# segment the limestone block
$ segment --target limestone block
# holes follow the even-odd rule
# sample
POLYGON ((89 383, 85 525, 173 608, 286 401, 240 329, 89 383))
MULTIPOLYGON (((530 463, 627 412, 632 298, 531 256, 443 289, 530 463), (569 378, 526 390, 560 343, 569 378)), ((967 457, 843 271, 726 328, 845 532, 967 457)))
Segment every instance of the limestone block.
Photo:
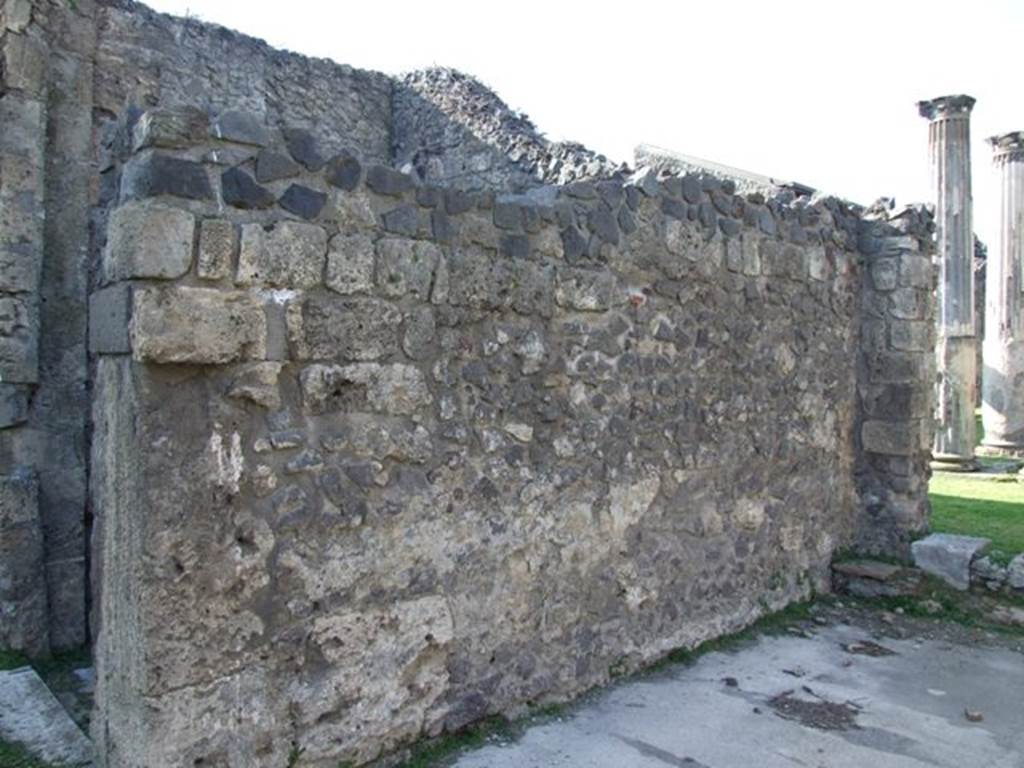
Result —
POLYGON ((321 438, 321 445, 328 453, 345 453, 378 460, 390 459, 420 463, 427 461, 434 454, 434 443, 430 431, 421 425, 414 424, 403 418, 387 418, 376 414, 348 413, 338 419, 339 429, 321 438))
POLYGON ((4 30, 19 33, 24 32, 31 22, 32 14, 32 0, 6 0, 0 7, 0 33, 4 30))
POLYGON ((1007 582, 1010 587, 1017 590, 1024 590, 1024 553, 1021 553, 1012 559, 1007 568, 1007 582))
POLYGON ((593 271, 569 268, 558 268, 556 275, 555 301, 560 307, 582 311, 603 311, 610 308, 615 297, 616 285, 615 276, 607 270, 597 270, 593 271))
POLYGON ((89 298, 89 341, 90 351, 95 354, 128 354, 131 350, 129 327, 131 315, 131 288, 129 284, 118 284, 96 291, 89 298))
POLYGON ((823 281, 828 278, 829 270, 829 266, 826 252, 823 247, 815 247, 808 250, 807 257, 808 269, 809 275, 812 280, 823 281))
POLYGON ((39 326, 37 306, 28 293, 12 296, 0 296, 0 381, 4 382, 29 384, 38 382, 38 338, 39 326))
POLYGON ((0 74, 3 78, 3 90, 18 90, 35 97, 43 97, 47 82, 48 50, 45 44, 33 37, 23 34, 8 34, 3 37, 0 53, 2 60, 0 74))
POLYGON ((931 289, 935 277, 935 268, 928 257, 910 253, 899 256, 899 286, 931 289))
POLYGON ((902 421, 890 422, 875 420, 866 420, 862 427, 862 441, 865 451, 881 454, 910 456, 916 454, 918 450, 918 422, 910 422, 902 421))
POLYGON ((102 261, 103 281, 107 283, 136 278, 173 279, 184 276, 191 268, 195 222, 194 215, 180 209, 145 203, 130 203, 115 210, 111 215, 108 227, 108 238, 102 261))
POLYGON ((308 687, 293 692, 297 697, 295 707, 311 754, 326 757, 338 754, 338 734, 350 734, 352 754, 362 763, 376 756, 381 744, 391 744, 398 734, 405 739, 413 738, 426 726, 427 715, 448 691, 449 675, 446 661, 455 636, 454 622, 446 600, 438 596, 427 596, 366 610, 339 612, 314 619, 309 642, 329 664, 324 691, 308 687), (360 706, 343 708, 340 721, 331 716, 340 697, 350 695, 352 691, 359 691, 360 706))
POLYGON ((144 112, 133 129, 133 150, 137 151, 149 147, 172 148, 184 148, 203 141, 208 135, 208 118, 205 112, 190 106, 151 109, 144 112))
POLYGON ((876 419, 892 422, 900 422, 925 417, 930 405, 927 388, 916 382, 894 382, 882 384, 871 384, 863 386, 863 400, 865 413, 876 419))
POLYGON ((279 223, 268 231, 258 224, 247 224, 242 227, 241 247, 236 281, 238 285, 294 289, 314 287, 322 283, 327 250, 326 232, 320 226, 299 222, 285 221, 279 223))
POLYGON ((45 654, 49 649, 46 589, 43 568, 43 541, 38 505, 38 485, 34 476, 26 472, 0 477, 0 647, 23 651, 33 656, 45 654))
POLYGON ((41 157, 45 139, 46 125, 44 109, 42 103, 23 94, 11 91, 0 96, 0 125, 4 125, 4 131, 0 135, 0 152, 30 157, 41 157))
POLYGON ((211 127, 211 134, 217 138, 236 143, 262 147, 268 145, 271 141, 271 136, 262 116, 239 110, 228 110, 217 116, 211 127))
POLYGON ((37 259, 41 259, 43 210, 42 197, 43 172, 41 158, 28 155, 0 154, 0 244, 30 254, 35 254, 37 259))
POLYGON ((745 498, 737 501, 733 516, 736 525, 739 529, 751 532, 759 530, 765 522, 766 517, 765 502, 759 499, 745 498))
POLYGON ((332 238, 327 259, 327 269, 325 281, 328 288, 344 295, 371 292, 374 284, 374 242, 367 234, 354 234, 352 235, 339 235, 332 238))
POLYGON ((422 373, 417 367, 405 364, 381 365, 370 363, 360 363, 346 366, 328 365, 311 365, 304 369, 300 377, 305 405, 313 413, 320 414, 334 411, 367 409, 390 415, 410 415, 430 405, 432 397, 422 373))
POLYGON ((875 289, 881 291, 890 291, 897 287, 899 275, 899 263, 897 259, 890 258, 876 260, 871 266, 871 271, 872 281, 875 289))
POLYGON ((278 362, 262 362, 243 366, 232 380, 227 393, 229 397, 242 400, 246 400, 267 409, 276 410, 281 407, 281 397, 279 383, 279 379, 283 364, 278 362))
POLYGON ((973 560, 990 544, 990 540, 983 538, 945 534, 932 534, 927 537, 914 542, 911 547, 915 565, 926 572, 938 577, 954 588, 965 591, 970 587, 970 567, 973 560))
POLYGON ((926 361, 923 353, 913 352, 881 352, 873 355, 869 358, 870 378, 872 383, 915 382, 921 380, 926 361))
POLYGON ((890 342, 893 349, 903 351, 928 351, 931 347, 931 324, 921 321, 899 320, 893 320, 890 325, 890 342))
POLYGON ((555 270, 553 266, 541 264, 532 261, 503 259, 496 264, 496 277, 495 282, 503 305, 509 305, 517 312, 524 315, 538 315, 542 317, 549 317, 553 314, 555 299, 555 270))
POLYGON ((398 331, 403 315, 388 302, 370 298, 311 297, 289 301, 286 313, 288 335, 294 360, 338 360, 371 361, 396 353, 398 349, 398 331))
POLYGON ((704 244, 704 237, 698 228, 692 224, 673 219, 667 219, 665 226, 665 243, 670 253, 679 256, 683 256, 693 261, 697 258, 704 244))
POLYGON ((201 224, 197 265, 197 274, 201 279, 215 281, 227 277, 232 267, 238 246, 238 235, 233 222, 220 219, 204 219, 201 224))
POLYGON ((433 243, 388 237, 378 242, 377 246, 376 279, 377 285, 382 295, 390 297, 399 297, 408 294, 425 301, 429 298, 434 272, 441 255, 440 249, 433 243))
POLYGON ((921 290, 909 287, 902 287, 892 291, 890 310, 893 317, 900 319, 923 319, 926 305, 926 301, 921 290))
POLYGON ((23 423, 28 419, 29 401, 31 390, 30 385, 4 383, 0 382, 0 429, 6 429, 23 423))
POLYGON ((445 300, 452 305, 485 308, 496 308, 498 304, 498 292, 494 274, 494 258, 482 249, 473 247, 465 249, 461 249, 449 255, 444 261, 444 278, 440 273, 442 269, 439 265, 439 272, 434 289, 435 304, 440 298, 438 291, 446 290, 445 300))
POLYGON ((266 320, 263 305, 248 293, 188 287, 138 289, 134 295, 130 332, 134 357, 139 361, 161 363, 220 364, 244 360, 262 360, 266 354, 266 320))
POLYGON ((13 293, 27 293, 37 291, 39 283, 41 262, 39 249, 29 244, 17 245, 0 243, 0 292, 13 293))

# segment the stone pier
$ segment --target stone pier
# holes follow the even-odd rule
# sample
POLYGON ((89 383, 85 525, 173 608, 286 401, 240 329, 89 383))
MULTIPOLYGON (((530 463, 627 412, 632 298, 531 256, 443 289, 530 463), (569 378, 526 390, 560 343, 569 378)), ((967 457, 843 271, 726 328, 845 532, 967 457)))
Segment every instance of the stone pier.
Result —
POLYGON ((994 150, 994 161, 1001 174, 1001 223, 998 247, 988 260, 986 315, 986 334, 984 342, 983 397, 984 446, 987 451, 1024 456, 1024 278, 1024 162, 1024 132, 1013 132, 988 139, 994 150))
POLYGON ((932 183, 935 197, 940 277, 938 289, 936 358, 938 378, 936 428, 933 450, 934 468, 968 472, 976 467, 974 452, 976 431, 974 417, 976 399, 976 344, 974 309, 973 240, 969 118, 976 99, 965 95, 952 95, 918 103, 920 114, 929 119, 929 146, 932 183))

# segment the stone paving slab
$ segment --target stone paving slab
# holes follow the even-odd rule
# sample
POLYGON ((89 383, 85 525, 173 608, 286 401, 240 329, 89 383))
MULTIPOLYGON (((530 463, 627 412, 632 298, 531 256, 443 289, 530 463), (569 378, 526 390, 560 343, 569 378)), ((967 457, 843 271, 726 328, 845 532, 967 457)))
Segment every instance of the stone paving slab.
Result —
POLYGON ((24 745, 33 755, 56 766, 78 768, 92 765, 91 744, 34 670, 29 667, 0 672, 0 738, 24 745))
POLYGON ((927 639, 872 639, 866 628, 841 624, 825 628, 816 637, 764 637, 738 651, 708 654, 691 667, 677 666, 603 691, 567 715, 531 727, 513 743, 494 743, 459 757, 455 768, 795 768, 1021 768, 1024 764, 1024 655, 1012 650, 962 645, 927 639))

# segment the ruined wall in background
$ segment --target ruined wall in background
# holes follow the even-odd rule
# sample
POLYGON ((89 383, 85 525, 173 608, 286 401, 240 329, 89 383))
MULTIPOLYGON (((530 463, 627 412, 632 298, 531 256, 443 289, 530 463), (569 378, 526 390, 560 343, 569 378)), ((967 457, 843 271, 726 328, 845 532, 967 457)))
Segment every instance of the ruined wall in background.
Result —
MULTIPOLYGON (((552 206, 504 204, 492 194, 415 184, 414 178, 346 154, 261 184, 254 158, 229 169, 208 160, 237 148, 211 138, 202 110, 151 111, 138 122, 120 182, 91 313, 92 347, 97 357, 93 503, 103 510, 97 742, 102 765, 281 765, 295 747, 312 766, 367 761, 407 743, 525 703, 566 698, 682 647, 731 631, 826 586, 832 554, 856 542, 863 520, 857 485, 863 280, 857 247, 865 223, 838 200, 793 205, 736 196, 727 184, 695 177, 576 183, 559 189, 552 206)), ((899 234, 889 224, 877 223, 878 236, 899 234)), ((289 157, 280 136, 270 151, 289 157)))
MULTIPOLYGON (((96 14, 97 33, 95 107, 111 118, 129 107, 192 105, 214 113, 234 109, 265 117, 265 123, 272 128, 299 128, 314 132, 322 149, 330 153, 346 148, 378 161, 390 159, 391 103, 392 78, 381 73, 359 70, 324 59, 317 59, 276 50, 266 43, 216 25, 160 14, 133 0, 98 0, 96 14)), ((224 130, 237 135, 244 127, 233 123, 224 130)))
POLYGON ((470 190, 493 189, 521 193, 543 185, 565 184, 580 180, 611 176, 621 169, 606 158, 578 144, 548 141, 527 116, 511 109, 493 92, 473 77, 449 68, 436 67, 406 75, 396 82, 394 92, 393 142, 394 164, 429 183, 448 185, 470 190))

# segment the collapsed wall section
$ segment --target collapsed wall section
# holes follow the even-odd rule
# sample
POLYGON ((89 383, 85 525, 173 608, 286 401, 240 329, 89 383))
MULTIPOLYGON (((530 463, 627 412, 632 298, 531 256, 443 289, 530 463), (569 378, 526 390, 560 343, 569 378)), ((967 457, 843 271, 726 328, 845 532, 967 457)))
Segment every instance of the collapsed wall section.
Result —
POLYGON ((408 74, 396 81, 393 93, 393 156, 395 166, 414 173, 423 181, 475 190, 496 189, 522 193, 544 185, 565 184, 586 179, 611 178, 625 169, 577 143, 549 141, 534 125, 527 116, 511 109, 496 94, 470 75, 445 67, 434 67, 408 74))
MULTIPOLYGON (((98 544, 101 609, 96 737, 100 763, 108 767, 183 764, 279 766, 297 749, 309 765, 361 764, 411 742, 526 703, 561 699, 827 588, 830 557, 861 536, 858 444, 872 430, 862 418, 858 387, 865 292, 858 248, 866 223, 837 200, 787 206, 694 177, 575 183, 559 189, 552 205, 520 204, 482 193, 417 184, 411 177, 343 152, 316 169, 260 184, 256 152, 226 170, 210 158, 232 156, 233 145, 209 136, 201 110, 153 110, 138 121, 109 226, 90 323, 97 368, 93 501, 104 513, 98 544)), ((285 138, 271 130, 271 150, 286 157, 285 138)), ((875 237, 901 234, 878 222, 875 237)))

